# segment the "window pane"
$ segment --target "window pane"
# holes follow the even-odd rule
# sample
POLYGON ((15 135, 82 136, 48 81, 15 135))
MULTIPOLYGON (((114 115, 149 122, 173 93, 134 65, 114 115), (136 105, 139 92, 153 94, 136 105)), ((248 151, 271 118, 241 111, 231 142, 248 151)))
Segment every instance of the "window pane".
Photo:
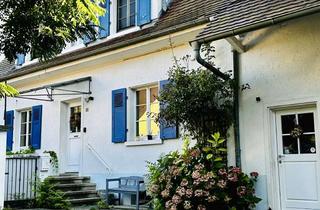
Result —
POLYGON ((81 106, 76 106, 78 107, 71 107, 70 110, 70 131, 71 133, 80 132, 81 126, 81 106))
POLYGON ((303 132, 313 132, 315 131, 314 126, 314 118, 313 113, 307 113, 303 114, 299 114, 298 116, 299 122, 299 124, 302 128, 303 132))
POLYGON ((30 121, 29 123, 28 132, 28 134, 31 134, 31 129, 32 125, 30 121))
POLYGON ((127 27, 127 19, 126 18, 118 21, 120 22, 118 23, 119 25, 119 29, 122 29, 127 27))
POLYGON ((140 121, 136 123, 136 135, 139 136, 147 136, 148 132, 147 134, 147 121, 140 121))
POLYGON ((27 128, 27 124, 26 123, 22 123, 24 124, 21 124, 21 129, 20 133, 21 135, 25 135, 26 133, 27 128))
POLYGON ((158 95, 158 87, 154 87, 156 88, 151 88, 150 91, 150 103, 154 103, 158 101, 157 99, 158 95))
POLYGON ((21 123, 23 123, 27 122, 27 112, 21 112, 21 123))
POLYGON ((118 10, 118 15, 119 19, 122 19, 127 17, 127 6, 121 6, 123 7, 119 7, 118 10))
POLYGON ((135 14, 135 4, 136 6, 135 1, 131 1, 130 6, 130 14, 135 14))
POLYGON ((127 0, 118 0, 118 5, 120 6, 127 5, 127 0))
POLYGON ((140 106, 137 106, 136 111, 137 115, 136 117, 136 121, 147 120, 147 107, 144 105, 140 106))
POLYGON ((28 141, 29 139, 28 143, 28 146, 32 146, 31 143, 31 134, 28 135, 28 141))
POLYGON ((135 16, 133 15, 134 16, 130 16, 130 26, 135 26, 135 16))
POLYGON ((316 152, 315 135, 301 135, 300 138, 300 153, 316 153, 316 152))
POLYGON ((159 133, 159 125, 153 120, 151 120, 151 135, 158 135, 159 133))
POLYGON ((295 115, 283 115, 285 116, 281 116, 282 132, 284 134, 288 134, 292 131, 296 124, 296 119, 295 115))
POLYGON ((26 136, 25 135, 21 135, 20 138, 20 146, 22 147, 26 146, 26 136))
POLYGON ((298 154, 298 150, 297 139, 290 136, 284 136, 282 137, 283 139, 283 154, 298 154))
POLYGON ((138 105, 146 104, 146 90, 141 90, 136 92, 137 104, 138 105))
POLYGON ((29 111, 29 122, 33 121, 32 120, 32 111, 29 111))
POLYGON ((158 113, 159 113, 160 107, 159 108, 159 103, 154 103, 150 105, 150 118, 156 118, 158 113))

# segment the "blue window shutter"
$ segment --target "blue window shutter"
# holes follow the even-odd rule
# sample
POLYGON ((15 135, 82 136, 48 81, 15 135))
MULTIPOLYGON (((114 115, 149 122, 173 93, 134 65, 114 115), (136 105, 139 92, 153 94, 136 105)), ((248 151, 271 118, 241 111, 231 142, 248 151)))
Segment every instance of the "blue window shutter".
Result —
POLYGON ((7 134, 7 151, 12 151, 13 145, 13 133, 14 117, 14 111, 7 111, 6 114, 6 118, 7 134))
POLYGON ((24 64, 25 62, 25 55, 23 54, 17 54, 17 65, 20 66, 24 64))
POLYGON ((120 89, 112 91, 112 142, 115 143, 121 143, 126 142, 127 138, 127 91, 124 87, 123 89, 120 89))
MULTIPOLYGON (((164 140, 169 139, 177 139, 178 137, 178 127, 175 125, 168 125, 165 121, 161 121, 163 122, 160 122, 160 138, 164 140)), ((160 81, 160 95, 161 93, 161 89, 162 91, 169 82, 168 80, 162 80, 164 81, 160 81)), ((165 109, 166 104, 160 104, 160 113, 162 109, 165 109)))
POLYGON ((138 0, 137 9, 137 17, 138 25, 140 26, 148 23, 151 22, 151 0, 138 0))
POLYGON ((106 10, 105 15, 99 17, 100 24, 99 33, 99 38, 104 38, 110 35, 110 0, 106 0, 105 4, 103 6, 106 10))
POLYGON ((42 119, 42 105, 38 105, 40 106, 33 106, 32 109, 32 120, 31 137, 31 146, 35 149, 40 149, 41 147, 41 137, 42 119))

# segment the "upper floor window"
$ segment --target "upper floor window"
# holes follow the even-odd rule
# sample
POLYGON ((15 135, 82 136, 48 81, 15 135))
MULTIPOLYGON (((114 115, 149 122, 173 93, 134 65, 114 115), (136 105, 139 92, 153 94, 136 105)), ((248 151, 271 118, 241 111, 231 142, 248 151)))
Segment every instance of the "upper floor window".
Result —
POLYGON ((121 30, 136 25, 136 0, 118 0, 117 6, 118 8, 118 14, 117 18, 118 24, 118 30, 121 30))

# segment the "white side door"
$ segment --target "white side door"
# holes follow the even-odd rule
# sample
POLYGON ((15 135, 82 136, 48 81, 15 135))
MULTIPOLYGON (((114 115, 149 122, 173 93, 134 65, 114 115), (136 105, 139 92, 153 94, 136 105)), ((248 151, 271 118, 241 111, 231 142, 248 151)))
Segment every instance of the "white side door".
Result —
POLYGON ((68 172, 79 172, 81 156, 82 149, 81 136, 81 131, 82 127, 81 125, 82 111, 82 107, 80 102, 78 103, 73 103, 69 105, 68 124, 68 156, 67 154, 68 160, 68 172))
POLYGON ((307 209, 320 210, 320 158, 319 159, 320 151, 316 109, 310 108, 308 109, 302 109, 278 112, 276 115, 278 154, 278 160, 280 184, 281 205, 283 210, 290 210, 307 209))

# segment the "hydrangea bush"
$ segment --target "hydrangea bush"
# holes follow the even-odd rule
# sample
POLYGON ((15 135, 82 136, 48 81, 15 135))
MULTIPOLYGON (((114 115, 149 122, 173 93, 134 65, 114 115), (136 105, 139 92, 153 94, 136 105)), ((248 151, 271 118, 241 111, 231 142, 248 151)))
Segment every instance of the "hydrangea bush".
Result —
POLYGON ((242 172, 240 168, 236 167, 227 167, 222 157, 226 151, 223 145, 225 140, 218 134, 213 135, 211 140, 208 140, 208 146, 205 147, 199 146, 190 147, 190 142, 187 138, 183 147, 182 152, 175 151, 163 156, 155 163, 148 164, 150 182, 148 186, 148 192, 153 199, 154 209, 161 210, 165 209, 172 210, 188 209, 207 210, 217 209, 221 210, 234 209, 232 210, 249 209, 253 208, 261 200, 255 194, 254 185, 258 177, 258 172, 252 172, 249 176, 242 172))

